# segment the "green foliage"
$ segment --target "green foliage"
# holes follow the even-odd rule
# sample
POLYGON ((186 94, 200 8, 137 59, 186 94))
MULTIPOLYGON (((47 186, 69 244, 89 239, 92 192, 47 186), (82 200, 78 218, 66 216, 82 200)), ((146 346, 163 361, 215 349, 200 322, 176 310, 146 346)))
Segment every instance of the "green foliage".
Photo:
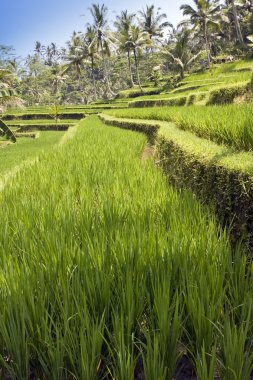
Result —
POLYGON ((60 118, 61 113, 60 106, 56 104, 55 104, 50 108, 50 112, 56 123, 57 123, 60 118))
MULTIPOLYGON (((107 127, 93 117, 81 122, 75 138, 62 147, 45 153, 39 161, 21 171, 13 184, 1 191, 0 229, 4 232, 0 237, 1 256, 0 277, 1 286, 0 355, 4 375, 17 379, 27 379, 32 368, 35 377, 67 380, 70 376, 79 379, 93 379, 111 376, 120 380, 132 379, 139 359, 143 357, 145 377, 156 380, 175 377, 183 347, 189 356, 193 349, 199 353, 198 363, 209 358, 200 337, 212 332, 217 340, 217 351, 223 339, 214 325, 223 327, 226 312, 236 316, 239 301, 245 305, 246 316, 241 316, 240 322, 244 324, 251 309, 247 302, 247 296, 252 290, 252 272, 247 276, 240 276, 240 287, 236 286, 237 275, 245 270, 244 253, 235 251, 233 256, 226 233, 219 230, 210 211, 202 207, 191 194, 168 186, 166 179, 149 160, 143 164, 139 159, 146 141, 145 136, 133 132, 107 127), (12 360, 6 361, 6 354, 12 360)), ((206 363, 210 376, 213 365, 220 371, 213 358, 212 364, 206 363)), ((240 367, 246 359, 247 351, 238 360, 240 367)), ((215 356, 215 344, 208 351, 215 356)), ((247 341, 253 338, 250 331, 247 341)))
POLYGON ((10 129, 1 119, 0 122, 0 133, 2 133, 5 137, 6 135, 6 138, 11 140, 14 144, 16 142, 16 138, 12 131, 10 129))
MULTIPOLYGON (((158 160, 168 175, 172 183, 183 188, 189 188, 207 203, 215 204, 217 208, 217 212, 220 221, 233 223, 233 231, 236 239, 244 237, 252 243, 251 237, 253 229, 250 216, 253 212, 251 199, 253 195, 253 184, 252 180, 253 172, 253 157, 251 152, 236 152, 232 149, 198 137, 190 132, 178 129, 174 124, 157 120, 149 121, 140 120, 138 125, 138 119, 133 119, 132 124, 136 130, 137 128, 146 134, 149 127, 152 134, 153 128, 161 127, 156 134, 156 151, 159 159, 158 160)), ((131 129, 131 119, 118 119, 114 117, 110 117, 106 115, 105 120, 114 125, 131 129)))
POLYGON ((159 69, 154 70, 153 68, 152 73, 150 77, 150 81, 154 83, 155 87, 158 87, 159 85, 159 83, 162 77, 161 72, 159 69))

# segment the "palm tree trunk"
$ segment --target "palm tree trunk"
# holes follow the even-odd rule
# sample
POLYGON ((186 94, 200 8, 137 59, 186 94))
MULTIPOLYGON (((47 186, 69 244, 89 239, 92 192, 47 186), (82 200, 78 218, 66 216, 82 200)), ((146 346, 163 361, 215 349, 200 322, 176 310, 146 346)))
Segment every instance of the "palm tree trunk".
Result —
POLYGON ((135 62, 136 70, 138 84, 141 91, 142 93, 143 91, 143 90, 141 86, 140 77, 139 72, 138 61, 136 53, 136 49, 133 49, 135 62))
POLYGON ((130 74, 131 87, 134 87, 135 83, 134 85, 133 76, 131 62, 130 51, 128 48, 127 52, 128 58, 128 59, 129 74, 130 74))
POLYGON ((54 83, 53 81, 53 84, 52 95, 56 95, 58 91, 58 82, 56 79, 54 83))
POLYGON ((94 58, 92 54, 91 58, 92 74, 93 81, 94 95, 96 101, 97 99, 97 95, 96 82, 94 68, 94 58))
POLYGON ((236 31, 237 39, 241 45, 245 46, 243 38, 241 31, 240 24, 238 18, 238 16, 234 0, 231 0, 233 15, 235 26, 236 31))
POLYGON ((110 86, 110 84, 107 68, 105 58, 103 52, 102 53, 103 64, 104 70, 104 76, 106 83, 108 93, 114 96, 116 95, 112 90, 110 86))
POLYGON ((211 66, 211 59, 210 48, 208 36, 207 26, 206 19, 204 22, 204 33, 206 49, 208 64, 209 70, 211 66))
POLYGON ((184 79, 184 68, 182 67, 180 67, 180 80, 184 79))

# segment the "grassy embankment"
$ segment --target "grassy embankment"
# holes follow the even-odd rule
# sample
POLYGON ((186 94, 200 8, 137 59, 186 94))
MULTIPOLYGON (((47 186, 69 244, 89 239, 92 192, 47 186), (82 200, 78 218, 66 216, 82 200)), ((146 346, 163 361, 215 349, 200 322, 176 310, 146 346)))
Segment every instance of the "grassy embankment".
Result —
POLYGON ((167 185, 166 179, 150 160, 141 164, 140 156, 147 139, 143 135, 104 126, 93 117, 81 122, 76 137, 56 151, 45 154, 42 160, 21 171, 15 181, 0 194, 0 251, 0 308, 0 355, 3 377, 8 373, 12 379, 27 379, 32 376, 43 379, 102 379, 106 374, 110 379, 125 380, 134 379, 134 372, 142 357, 146 380, 167 380, 175 376, 180 358, 184 355, 191 359, 199 380, 213 379, 218 372, 222 379, 248 380, 252 369, 251 343, 253 338, 252 320, 252 267, 246 265, 246 257, 240 252, 232 254, 226 234, 218 230, 213 215, 186 192, 179 193, 167 185))
POLYGON ((176 105, 180 106, 184 105, 199 104, 214 104, 231 103, 238 98, 238 101, 243 98, 246 89, 252 77, 253 65, 253 60, 243 60, 245 61, 240 61, 218 65, 214 65, 212 69, 201 72, 188 75, 172 89, 166 89, 160 88, 159 94, 155 95, 149 94, 146 95, 138 94, 138 98, 135 99, 127 98, 127 93, 132 91, 131 89, 123 92, 122 97, 129 101, 129 107, 136 107, 176 105))

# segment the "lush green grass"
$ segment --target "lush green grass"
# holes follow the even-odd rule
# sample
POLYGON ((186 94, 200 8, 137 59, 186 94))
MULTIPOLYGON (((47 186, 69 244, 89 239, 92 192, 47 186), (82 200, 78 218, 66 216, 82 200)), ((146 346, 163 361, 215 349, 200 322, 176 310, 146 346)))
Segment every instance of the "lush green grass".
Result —
POLYGON ((225 168, 233 172, 238 172, 249 175, 251 178, 253 175, 253 157, 252 152, 237 151, 233 148, 218 144, 209 140, 197 136, 190 131, 179 129, 175 124, 164 121, 150 120, 127 118, 117 118, 113 116, 105 114, 101 114, 100 117, 106 124, 113 125, 131 130, 136 130, 140 131, 148 136, 154 136, 157 144, 157 138, 162 137, 176 145, 189 156, 202 162, 203 165, 213 165, 225 168))
POLYGON ((143 359, 145 375, 148 380, 165 380, 174 378, 178 361, 185 351, 191 357, 199 379, 212 379, 213 367, 222 373, 223 378, 248 380, 252 367, 251 343, 253 338, 252 321, 252 268, 246 265, 246 257, 232 254, 225 234, 218 231, 213 215, 186 192, 178 193, 167 185, 166 179, 150 160, 141 164, 140 156, 146 141, 143 135, 104 126, 93 117, 82 122, 75 139, 56 151, 46 154, 33 167, 24 169, 12 185, 0 193, 0 265, 0 352, 2 365, 13 379, 27 379, 32 368, 35 378, 60 380, 75 379, 101 379, 108 374, 110 379, 125 380, 134 379, 134 370, 139 357, 143 359))
POLYGON ((171 107, 136 109, 108 111, 104 113, 118 117, 146 119, 167 121, 171 121, 181 128, 187 130, 191 131, 202 137, 212 140, 216 142, 226 144, 240 150, 253 150, 253 110, 251 105, 243 105, 207 106, 209 107, 199 106, 179 107, 171 107))
POLYGON ((2 175, 6 174, 21 163, 27 160, 32 159, 39 155, 43 151, 50 151, 55 144, 60 141, 60 140, 64 134, 63 132, 55 132, 40 132, 40 135, 38 139, 26 138, 19 138, 15 144, 7 145, 9 146, 0 150, 0 181, 2 175))
POLYGON ((214 65, 212 69, 204 72, 195 73, 188 76, 182 81, 182 83, 187 82, 187 83, 191 82, 195 82, 200 80, 204 81, 209 80, 222 80, 222 82, 232 83, 239 82, 246 80, 249 80, 253 70, 253 59, 244 60, 228 63, 218 65, 214 65), (250 67, 251 71, 244 72, 236 71, 250 67))

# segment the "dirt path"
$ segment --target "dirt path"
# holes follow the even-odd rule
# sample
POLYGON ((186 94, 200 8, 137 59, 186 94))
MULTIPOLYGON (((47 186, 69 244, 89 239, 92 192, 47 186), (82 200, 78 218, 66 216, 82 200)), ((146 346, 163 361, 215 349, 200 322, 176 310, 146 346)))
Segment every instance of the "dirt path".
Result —
POLYGON ((155 149, 156 148, 152 145, 148 143, 144 149, 144 150, 141 157, 141 161, 144 162, 148 159, 152 158, 153 156, 154 158, 155 149))

